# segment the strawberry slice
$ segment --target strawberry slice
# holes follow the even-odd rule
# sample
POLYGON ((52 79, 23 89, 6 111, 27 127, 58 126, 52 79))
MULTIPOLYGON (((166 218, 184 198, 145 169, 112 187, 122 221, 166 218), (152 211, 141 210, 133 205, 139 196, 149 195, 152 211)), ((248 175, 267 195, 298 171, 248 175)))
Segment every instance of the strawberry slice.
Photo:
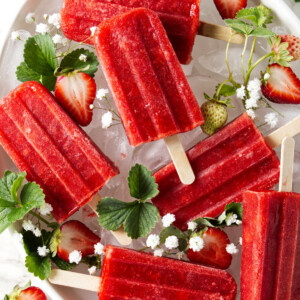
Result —
POLYGON ((269 66, 269 70, 270 78, 262 85, 261 89, 264 96, 271 101, 278 103, 295 104, 300 104, 300 80, 292 70, 291 68, 287 67, 283 67, 278 64, 273 64, 269 66))
POLYGON ((100 242, 100 238, 81 222, 74 220, 66 222, 62 225, 60 229, 61 231, 61 235, 60 242, 57 249, 57 255, 62 259, 69 261, 69 257, 70 253, 76 250, 81 252, 83 257, 94 254, 94 245, 100 242))
POLYGON ((47 300, 47 298, 43 291, 41 289, 32 286, 22 291, 21 292, 19 296, 14 299, 18 300, 47 300))
POLYGON ((287 50, 289 51, 291 56, 293 56, 293 60, 297 60, 300 59, 300 38, 297 37, 292 35, 280 35, 281 39, 281 43, 286 42, 290 45, 289 46, 287 50))
POLYGON ((204 248, 196 253, 191 249, 188 250, 187 255, 190 261, 203 264, 204 265, 215 267, 223 269, 227 269, 230 265, 233 256, 226 251, 226 247, 230 242, 228 237, 226 233, 220 229, 213 228, 209 228, 202 236, 204 243, 204 248))
POLYGON ((214 2, 220 14, 223 19, 234 19, 238 11, 246 7, 247 5, 247 0, 214 0, 214 2))
POLYGON ((91 122, 93 113, 90 107, 94 100, 96 96, 96 86, 95 81, 92 77, 85 73, 74 73, 67 76, 60 76, 57 80, 55 87, 55 95, 60 105, 61 105, 74 121, 83 126, 87 126, 91 122))

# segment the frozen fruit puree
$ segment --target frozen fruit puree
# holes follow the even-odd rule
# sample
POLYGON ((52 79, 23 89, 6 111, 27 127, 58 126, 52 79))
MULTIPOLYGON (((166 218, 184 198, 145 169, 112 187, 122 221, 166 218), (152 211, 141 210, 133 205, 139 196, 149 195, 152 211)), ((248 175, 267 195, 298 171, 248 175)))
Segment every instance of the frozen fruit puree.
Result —
POLYGON ((159 187, 159 193, 157 197, 152 200, 159 210, 161 215, 168 213, 175 214, 176 218, 175 226, 185 230, 188 222, 199 217, 208 216, 213 217, 219 215, 230 202, 242 202, 242 192, 249 189, 260 190, 272 188, 279 180, 279 161, 275 153, 266 142, 264 138, 246 113, 244 114, 229 124, 213 136, 199 143, 187 152, 188 157, 195 174, 196 179, 192 185, 185 185, 180 182, 173 163, 165 166, 154 174, 159 187))
POLYGON ((161 1, 155 0, 64 0, 63 6, 61 10, 61 27, 64 35, 70 39, 80 42, 88 39, 91 34, 90 28, 98 25, 102 22, 118 14, 126 12, 134 8, 144 7, 152 10, 156 12, 160 18, 166 30, 170 40, 181 63, 185 64, 190 62, 191 54, 195 38, 199 24, 199 0, 165 0, 161 1))
POLYGON ((243 202, 243 233, 242 237, 243 241, 241 276, 241 299, 246 300, 285 300, 300 300, 300 195, 295 193, 269 191, 263 192, 256 192, 248 191, 244 193, 243 202))
POLYGON ((0 101, 0 142, 13 161, 21 171, 26 171, 28 180, 37 182, 42 188, 46 196, 46 201, 52 205, 53 209, 52 213, 58 222, 62 222, 90 200, 92 196, 98 192, 107 181, 118 173, 118 169, 113 164, 100 150, 84 132, 80 127, 76 125, 57 103, 50 92, 41 84, 34 82, 26 82, 18 87, 0 101))
POLYGON ((139 8, 117 16, 102 23, 95 32, 95 46, 104 72, 112 93, 129 141, 131 145, 135 146, 179 133, 191 130, 200 125, 204 122, 198 103, 190 87, 159 19, 155 13, 147 9, 139 8))
POLYGON ((235 299, 237 290, 236 283, 230 274, 223 270, 203 266, 166 258, 156 257, 150 254, 108 245, 105 251, 105 256, 102 267, 99 292, 99 299, 132 299, 155 300, 159 299, 170 300, 197 300, 215 300, 219 299, 228 300, 235 299))

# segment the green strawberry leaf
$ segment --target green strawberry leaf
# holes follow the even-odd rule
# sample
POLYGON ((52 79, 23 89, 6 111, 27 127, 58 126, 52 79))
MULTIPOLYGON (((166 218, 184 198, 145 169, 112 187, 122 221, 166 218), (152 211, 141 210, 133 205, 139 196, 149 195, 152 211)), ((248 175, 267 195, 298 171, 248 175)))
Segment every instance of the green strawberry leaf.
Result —
POLYGON ((27 256, 25 260, 25 265, 27 268, 29 272, 34 274, 34 276, 38 277, 42 280, 43 280, 49 277, 51 272, 51 262, 49 257, 41 257, 37 254, 31 254, 27 256))
POLYGON ((69 262, 64 260, 60 258, 56 255, 57 256, 51 257, 51 261, 60 269, 68 271, 69 270, 70 270, 77 266, 76 265, 75 263, 69 263, 69 262))
POLYGON ((59 244, 60 244, 61 238, 61 234, 60 227, 57 227, 53 232, 50 241, 49 246, 50 252, 51 250, 52 257, 55 257, 57 253, 57 249, 59 244))
POLYGON ((235 18, 237 19, 244 20, 249 20, 253 26, 258 26, 258 20, 260 16, 258 9, 255 7, 249 7, 251 8, 240 9, 242 10, 238 11, 235 18))
POLYGON ((239 220, 242 220, 243 216, 243 207, 241 203, 231 202, 233 203, 231 203, 227 205, 226 204, 225 211, 227 214, 232 213, 236 214, 239 220))
POLYGON ((176 236, 178 239, 179 245, 178 247, 179 251, 185 251, 187 247, 188 244, 186 235, 180 230, 176 227, 172 225, 171 226, 164 228, 161 232, 159 236, 160 238, 160 242, 161 244, 165 243, 166 239, 170 236, 176 236))
POLYGON ((23 231, 25 230, 22 231, 23 241, 24 247, 26 254, 30 255, 31 254, 37 254, 37 251, 38 247, 43 247, 41 246, 46 245, 48 248, 48 245, 52 236, 52 233, 45 230, 41 230, 41 237, 37 237, 30 231, 23 231))
POLYGON ((253 31, 254 27, 250 25, 243 21, 236 19, 226 19, 224 20, 227 25, 228 26, 232 29, 239 33, 241 33, 245 35, 248 35, 253 31))
POLYGON ((260 27, 262 28, 256 28, 251 32, 249 36, 264 37, 274 37, 276 34, 270 30, 266 28, 260 27))
POLYGON ((45 87, 51 91, 54 91, 56 82, 57 81, 57 77, 53 75, 47 76, 42 75, 41 78, 41 79, 40 83, 44 85, 45 87))
POLYGON ((158 189, 158 185, 156 184, 155 179, 152 175, 151 171, 148 170, 145 166, 138 164, 136 164, 136 165, 132 167, 129 173, 128 181, 128 185, 130 190, 130 195, 135 198, 140 200, 143 202, 154 197, 159 193, 158 189))
POLYGON ((25 62, 22 62, 17 68, 16 73, 17 79, 22 82, 31 81, 35 81, 40 82, 41 78, 41 75, 29 68, 25 62))
MULTIPOLYGON (((236 94, 236 88, 234 86, 230 85, 228 85, 224 84, 221 88, 221 90, 219 92, 219 96, 221 96, 228 97, 236 94)), ((220 85, 220 84, 216 86, 216 92, 219 89, 220 85)))

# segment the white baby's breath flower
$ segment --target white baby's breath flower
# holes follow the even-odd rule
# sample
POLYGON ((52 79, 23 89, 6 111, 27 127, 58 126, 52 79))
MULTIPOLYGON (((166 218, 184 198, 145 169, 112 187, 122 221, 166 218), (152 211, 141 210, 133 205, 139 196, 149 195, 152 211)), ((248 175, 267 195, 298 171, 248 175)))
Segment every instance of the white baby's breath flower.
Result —
POLYGON ((19 31, 13 31, 11 34, 11 38, 12 40, 16 40, 20 39, 20 35, 19 31))
POLYGON ((39 247, 38 246, 37 251, 39 255, 39 256, 43 257, 48 256, 46 255, 50 253, 50 250, 45 246, 41 246, 43 247, 39 247))
POLYGON ((242 221, 240 220, 236 220, 236 224, 239 225, 243 224, 242 223, 242 221))
POLYGON ((197 252, 203 249, 204 245, 204 241, 201 237, 197 236, 194 237, 189 240, 189 247, 195 252, 197 252))
POLYGON ((35 14, 31 12, 32 13, 28 13, 25 18, 25 22, 29 24, 31 24, 35 22, 35 14))
POLYGON ((240 237, 239 240, 240 245, 242 245, 242 237, 240 237))
POLYGON ((194 231, 197 227, 197 223, 192 221, 190 222, 188 222, 188 229, 194 231))
POLYGON ((165 246, 169 249, 174 249, 178 247, 179 246, 179 242, 177 237, 173 235, 174 236, 171 236, 167 237, 166 241, 165 242, 165 246))
POLYGON ((177 254, 176 252, 177 259, 180 260, 184 257, 184 252, 178 252, 177 254))
POLYGON ((274 113, 269 113, 265 115, 264 119, 266 123, 271 127, 269 128, 273 128, 277 125, 278 121, 278 116, 274 113))
POLYGON ((260 79, 256 78, 252 79, 254 80, 249 81, 249 84, 248 82, 247 88, 249 92, 253 92, 253 91, 255 92, 260 91, 261 87, 261 83, 260 79))
POLYGON ((96 94, 96 98, 100 100, 101 100, 105 97, 106 97, 109 92, 109 90, 107 89, 99 89, 96 94))
POLYGON ((111 112, 110 111, 106 112, 104 115, 103 113, 102 120, 102 128, 107 128, 111 125, 113 120, 113 116, 111 112))
POLYGON ((237 215, 235 214, 234 214, 230 215, 230 216, 226 218, 226 225, 229 226, 236 223, 237 219, 237 215))
POLYGON ((269 73, 265 73, 264 76, 264 80, 268 80, 270 78, 270 74, 269 73))
POLYGON ((173 214, 167 213, 169 214, 164 215, 164 217, 162 219, 163 227, 169 227, 174 221, 175 223, 175 215, 173 214))
POLYGON ((257 99, 253 98, 250 98, 246 100, 245 106, 248 111, 248 109, 257 108, 258 106, 257 99))
POLYGON ((39 228, 35 228, 33 231, 33 234, 37 237, 41 237, 41 232, 39 228))
POLYGON ((80 60, 84 62, 88 61, 87 60, 87 56, 83 54, 82 53, 79 57, 79 61, 80 60))
POLYGON ((240 251, 236 248, 235 244, 231 243, 232 244, 228 244, 226 247, 226 251, 230 254, 236 254, 240 251))
POLYGON ((36 32, 38 33, 45 34, 49 32, 50 30, 49 26, 47 24, 41 23, 39 24, 37 24, 36 27, 36 32))
POLYGON ((103 255, 104 253, 104 245, 99 242, 98 243, 94 245, 94 253, 97 255, 103 255))
POLYGON ((254 99, 252 100, 257 102, 261 97, 261 93, 260 90, 258 91, 252 91, 248 94, 250 95, 250 99, 254 99))
POLYGON ((158 257, 162 257, 162 256, 164 252, 164 250, 162 249, 156 249, 154 252, 154 256, 158 257))
POLYGON ((55 27, 59 29, 60 27, 61 17, 59 13, 57 13, 50 15, 48 18, 48 23, 55 26, 55 27))
POLYGON ((241 87, 236 90, 236 94, 237 98, 242 99, 246 96, 245 86, 243 84, 241 87))
POLYGON ((253 109, 249 109, 246 111, 249 117, 253 120, 256 118, 256 115, 254 110, 253 109))
POLYGON ((90 275, 94 275, 96 272, 96 268, 97 270, 96 266, 91 266, 93 267, 88 268, 88 271, 90 275))
POLYGON ((55 44, 59 44, 62 43, 63 39, 63 37, 61 35, 57 34, 55 34, 52 39, 55 44))
POLYGON ((160 243, 160 239, 158 235, 156 234, 150 234, 147 239, 146 243, 147 247, 152 247, 150 248, 155 249, 160 243))
POLYGON ((82 257, 82 253, 79 251, 76 250, 72 251, 69 255, 69 261, 70 263, 74 263, 79 264, 80 260, 81 262, 82 257))
POLYGON ((66 46, 68 44, 69 40, 67 38, 63 38, 61 43, 62 43, 63 46, 66 46))
POLYGON ((92 110, 96 107, 94 106, 96 105, 92 104, 88 107, 92 110))
POLYGON ((53 206, 52 208, 51 204, 45 203, 44 205, 39 208, 39 211, 41 215, 49 215, 53 210, 53 206))
POLYGON ((97 28, 95 25, 94 27, 91 27, 90 29, 92 37, 93 36, 97 28))
POLYGON ((32 231, 36 228, 35 227, 32 222, 31 220, 24 220, 22 224, 23 229, 26 231, 30 231, 34 232, 32 231))
POLYGON ((49 16, 48 14, 44 14, 43 17, 46 21, 47 20, 49 16))

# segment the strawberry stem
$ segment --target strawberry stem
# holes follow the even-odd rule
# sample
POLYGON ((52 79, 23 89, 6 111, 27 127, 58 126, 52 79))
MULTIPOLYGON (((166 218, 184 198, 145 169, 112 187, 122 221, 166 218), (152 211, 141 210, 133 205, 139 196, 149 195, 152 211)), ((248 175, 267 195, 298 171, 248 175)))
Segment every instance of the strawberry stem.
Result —
POLYGON ((248 42, 248 35, 246 35, 245 38, 244 48, 241 56, 242 72, 244 80, 245 80, 245 72, 244 61, 244 57, 246 50, 248 42))
POLYGON ((251 68, 253 56, 256 44, 257 38, 255 35, 253 42, 250 54, 250 56, 248 64, 248 69, 249 69, 251 68))
POLYGON ((43 222, 47 225, 49 226, 50 224, 50 222, 49 222, 38 214, 32 211, 31 211, 28 213, 35 217, 39 220, 43 222))

